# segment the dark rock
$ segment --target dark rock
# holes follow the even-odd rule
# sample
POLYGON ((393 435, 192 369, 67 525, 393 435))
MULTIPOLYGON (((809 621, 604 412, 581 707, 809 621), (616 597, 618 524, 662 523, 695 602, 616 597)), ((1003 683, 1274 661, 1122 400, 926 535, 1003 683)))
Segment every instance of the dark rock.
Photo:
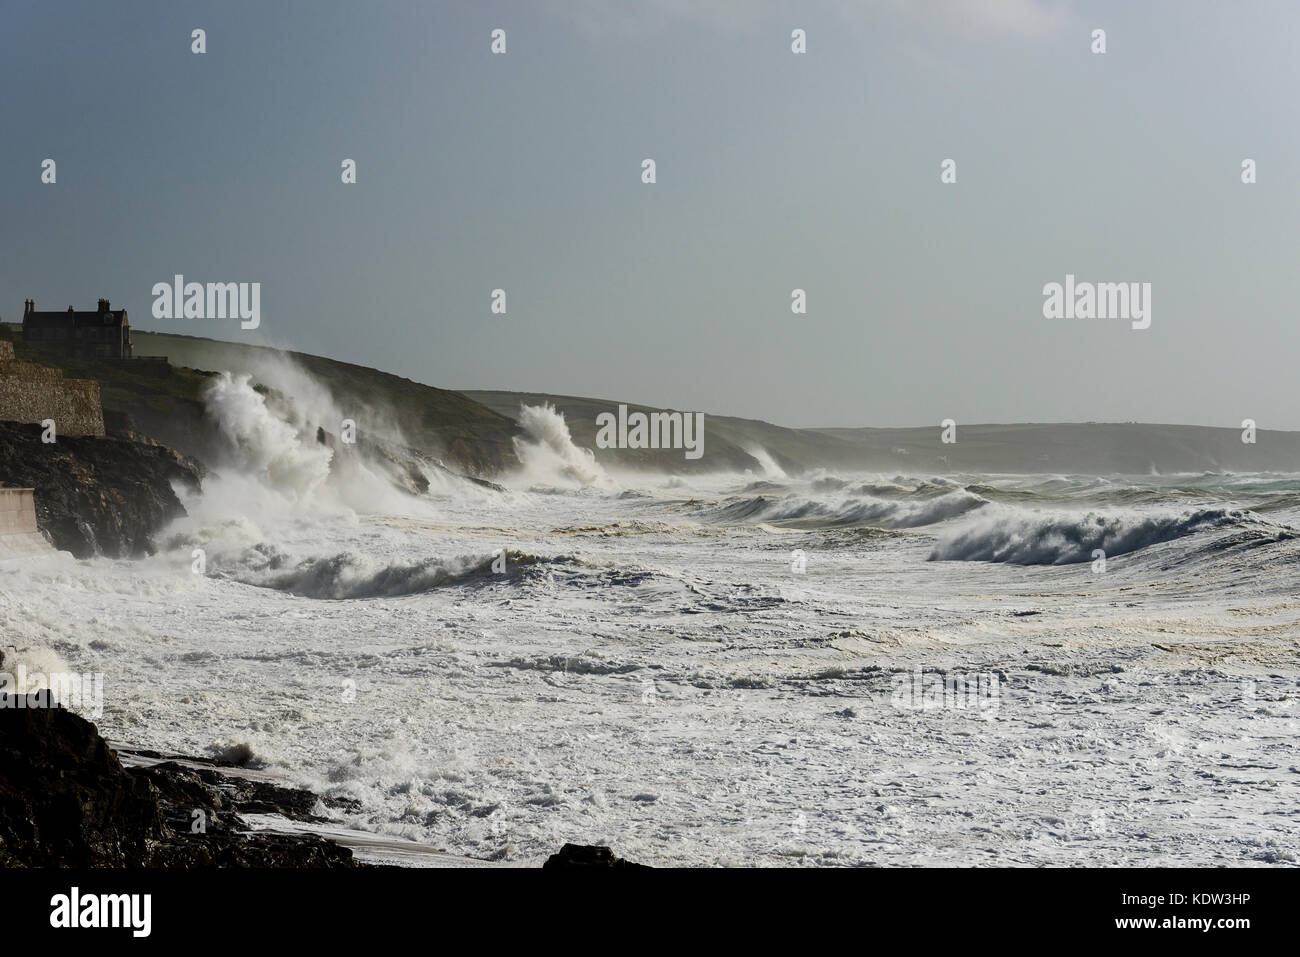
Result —
POLYGON ((110 436, 119 437, 135 432, 135 425, 130 416, 123 412, 110 409, 103 409, 103 417, 106 431, 110 436))
POLYGON ((214 768, 191 768, 171 762, 135 769, 125 769, 91 723, 60 707, 50 707, 43 694, 8 699, 0 709, 0 867, 357 867, 350 850, 318 836, 251 832, 238 813, 268 812, 311 821, 317 798, 309 792, 227 775, 214 768))
POLYGON ((164 446, 137 436, 104 438, 59 436, 54 444, 41 442, 41 426, 0 421, 0 485, 34 488, 37 526, 56 547, 83 559, 98 554, 110 557, 134 557, 154 552, 153 536, 169 522, 185 513, 171 483, 198 487, 202 467, 164 446))
POLYGON ((651 869, 646 865, 638 864, 616 857, 610 848, 602 846, 589 846, 566 843, 557 854, 553 855, 543 864, 543 868, 563 869, 580 868, 651 869))
POLYGON ((149 858, 151 844, 163 838, 164 826, 155 791, 146 779, 128 775, 91 723, 61 708, 48 706, 44 692, 20 700, 13 695, 0 710, 0 866, 142 866, 149 858))
POLYGON ((226 774, 214 768, 184 766, 172 761, 133 770, 146 777, 157 787, 162 803, 195 809, 207 807, 217 810, 228 808, 247 813, 275 813, 294 820, 319 821, 325 820, 312 812, 319 799, 312 792, 226 774), (200 801, 201 794, 208 796, 200 801))

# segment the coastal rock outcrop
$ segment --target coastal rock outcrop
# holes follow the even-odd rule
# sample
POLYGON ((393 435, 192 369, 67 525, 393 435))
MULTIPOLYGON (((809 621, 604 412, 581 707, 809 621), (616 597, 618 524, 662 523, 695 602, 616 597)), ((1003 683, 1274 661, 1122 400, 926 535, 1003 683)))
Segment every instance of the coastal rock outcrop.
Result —
POLYGON ((202 467, 165 446, 135 437, 80 437, 59 435, 54 443, 42 443, 42 426, 0 421, 0 485, 35 489, 37 525, 56 547, 83 559, 97 554, 112 557, 136 557, 154 551, 153 536, 170 521, 185 513, 173 489, 173 482, 189 487, 198 487, 202 467))
POLYGON ((639 864, 617 857, 609 847, 580 845, 565 843, 560 851, 548 858, 543 865, 543 869, 652 869, 647 865, 639 864))
MULTIPOLYGON (((48 691, 26 696, 0 694, 0 867, 119 868, 354 868, 368 866, 355 861, 351 849, 313 833, 281 833, 250 829, 241 814, 270 814, 301 822, 324 822, 316 813, 321 799, 311 792, 239 775, 236 763, 226 761, 170 760, 148 751, 125 752, 135 760, 157 758, 157 763, 126 767, 89 721, 49 701, 48 691)), ((649 869, 618 857, 607 847, 566 844, 546 861, 543 868, 649 869)), ((349 807, 351 802, 325 800, 330 806, 349 807)))
POLYGON ((21 709, 13 697, 3 698, 0 720, 0 867, 98 866, 141 866, 150 858, 150 846, 163 837, 164 827, 155 792, 146 779, 127 774, 92 724, 61 708, 48 707, 48 691, 29 696, 21 709))
POLYGON ((216 770, 196 770, 169 762, 142 768, 125 768, 91 723, 65 708, 49 705, 46 691, 18 700, 18 696, 0 696, 0 867, 356 867, 351 850, 313 834, 277 834, 249 831, 239 813, 271 812, 308 819, 316 796, 294 789, 224 777, 216 770))

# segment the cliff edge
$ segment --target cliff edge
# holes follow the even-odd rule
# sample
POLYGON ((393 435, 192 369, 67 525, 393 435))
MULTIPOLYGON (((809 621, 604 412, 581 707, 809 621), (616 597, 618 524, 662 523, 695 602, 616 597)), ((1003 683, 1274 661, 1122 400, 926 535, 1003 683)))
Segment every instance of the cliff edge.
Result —
POLYGON ((59 436, 54 443, 42 442, 42 426, 0 421, 0 485, 35 490, 36 526, 55 547, 82 558, 98 555, 119 558, 151 554, 155 549, 153 538, 163 526, 186 512, 173 489, 173 482, 196 489, 200 482, 200 466, 163 445, 123 437, 59 436))

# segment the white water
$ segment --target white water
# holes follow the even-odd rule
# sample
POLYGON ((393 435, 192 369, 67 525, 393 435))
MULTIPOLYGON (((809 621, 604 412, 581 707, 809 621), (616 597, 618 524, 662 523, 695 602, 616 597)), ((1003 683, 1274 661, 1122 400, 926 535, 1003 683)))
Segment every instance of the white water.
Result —
POLYGON ((76 562, 66 555, 0 564, 0 628, 8 643, 51 649, 78 671, 105 671, 105 736, 164 751, 200 754, 247 745, 263 766, 322 793, 361 802, 338 822, 477 857, 535 864, 565 842, 610 844, 622 856, 652 864, 1295 864, 1300 617, 1294 476, 1209 476, 1106 481, 1080 477, 914 479, 904 476, 824 476, 749 489, 736 477, 615 481, 569 443, 557 415, 538 410, 519 454, 526 465, 505 494, 452 485, 419 500, 399 494, 365 467, 320 476, 318 447, 274 428, 232 379, 223 409, 248 442, 246 467, 216 476, 154 559, 76 562), (999 675, 996 713, 896 707, 894 677, 916 669, 999 675), (1096 572, 1089 557, 1095 540, 1131 545, 1096 572), (207 550, 206 575, 191 573, 194 546, 207 550), (507 574, 492 572, 492 554, 507 549, 507 574), (790 570, 795 548, 807 554, 806 574, 790 570), (1199 522, 1200 510, 1247 510, 1199 522))

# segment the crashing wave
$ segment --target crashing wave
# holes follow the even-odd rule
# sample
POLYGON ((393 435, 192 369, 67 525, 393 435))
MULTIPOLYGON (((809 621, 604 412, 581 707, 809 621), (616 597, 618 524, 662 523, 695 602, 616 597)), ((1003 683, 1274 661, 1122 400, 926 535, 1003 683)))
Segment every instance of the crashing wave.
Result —
POLYGON ((574 444, 564 415, 548 403, 538 406, 521 405, 518 421, 525 434, 513 438, 516 455, 522 466, 523 477, 528 481, 548 485, 560 480, 584 487, 612 488, 615 484, 596 460, 593 452, 574 444))
POLYGON ((852 525, 869 525, 886 529, 912 528, 938 523, 964 514, 987 504, 985 498, 960 490, 918 501, 895 501, 853 496, 837 500, 826 500, 796 496, 772 499, 761 496, 734 502, 718 510, 714 520, 796 523, 806 527, 828 527, 852 525))
POLYGON ((993 505, 969 524, 950 533, 935 545, 929 557, 933 561, 975 561, 1027 565, 1062 565, 1092 561, 1094 550, 1100 549, 1108 558, 1204 531, 1260 523, 1251 513, 1237 509, 1219 508, 1191 509, 1176 513, 1100 512, 1073 513, 1028 512, 993 505))
POLYGON ((566 557, 547 559, 515 550, 498 551, 488 555, 430 558, 412 563, 383 563, 361 554, 347 552, 293 562, 277 549, 263 547, 249 551, 253 566, 235 578, 245 584, 282 591, 301 597, 332 600, 400 597, 426 592, 442 586, 480 579, 487 581, 510 574, 516 568, 545 562, 563 564, 577 561, 566 557))

